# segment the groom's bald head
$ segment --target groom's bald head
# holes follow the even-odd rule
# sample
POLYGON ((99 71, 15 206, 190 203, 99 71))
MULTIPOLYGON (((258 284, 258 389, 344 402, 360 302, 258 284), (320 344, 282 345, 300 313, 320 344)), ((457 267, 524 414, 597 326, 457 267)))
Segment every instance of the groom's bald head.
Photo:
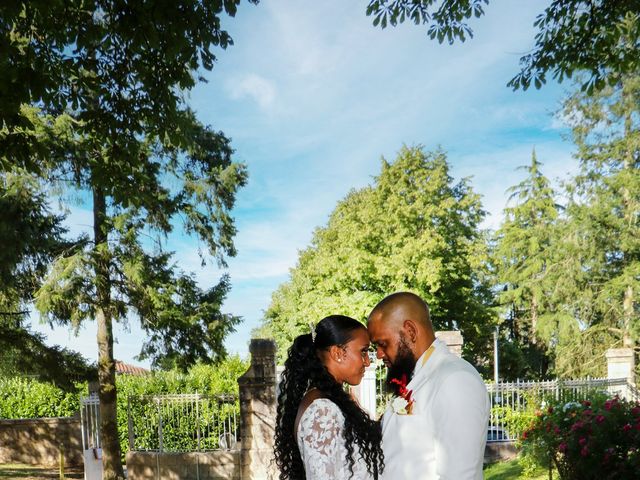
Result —
POLYGON ((368 318, 368 327, 372 341, 378 345, 378 356, 393 363, 395 355, 395 345, 403 342, 412 352, 416 359, 429 347, 435 338, 428 307, 422 298, 410 292, 397 292, 386 297, 375 306, 368 318))
POLYGON ((397 292, 386 297, 376 305, 369 315, 369 322, 375 317, 384 317, 387 322, 393 323, 408 318, 418 322, 422 327, 432 329, 430 318, 429 308, 422 298, 415 294, 410 292, 397 292))

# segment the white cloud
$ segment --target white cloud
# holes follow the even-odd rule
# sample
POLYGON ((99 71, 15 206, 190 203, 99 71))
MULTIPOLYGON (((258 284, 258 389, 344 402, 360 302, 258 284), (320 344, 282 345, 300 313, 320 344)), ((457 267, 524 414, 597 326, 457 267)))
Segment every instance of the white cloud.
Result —
POLYGON ((272 82, 256 74, 248 74, 241 77, 229 81, 227 87, 232 98, 236 99, 240 99, 248 97, 254 100, 261 108, 266 110, 273 105, 276 97, 276 89, 272 82))

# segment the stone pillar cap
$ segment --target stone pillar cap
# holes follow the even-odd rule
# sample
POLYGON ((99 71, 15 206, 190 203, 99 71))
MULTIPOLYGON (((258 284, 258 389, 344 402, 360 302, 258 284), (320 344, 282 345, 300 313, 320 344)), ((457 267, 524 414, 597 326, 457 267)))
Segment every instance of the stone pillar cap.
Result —
POLYGON ((249 350, 252 355, 261 356, 267 355, 271 355, 275 354, 276 350, 276 345, 274 340, 268 339, 252 339, 250 343, 249 350))
POLYGON ((629 348, 611 348, 606 351, 606 358, 627 357, 633 357, 634 354, 633 349, 629 348))

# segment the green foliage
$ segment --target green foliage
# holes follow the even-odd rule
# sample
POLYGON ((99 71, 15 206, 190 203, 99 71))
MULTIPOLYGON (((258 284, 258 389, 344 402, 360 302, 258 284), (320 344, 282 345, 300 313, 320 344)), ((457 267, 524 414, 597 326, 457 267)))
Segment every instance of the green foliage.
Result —
POLYGON ((545 411, 538 414, 530 427, 523 435, 523 453, 531 457, 542 466, 554 465, 562 480, 589 480, 635 478, 640 468, 640 404, 623 401, 617 398, 607 399, 602 396, 596 396, 591 401, 559 403, 549 406, 545 411))
POLYGON ((510 201, 516 201, 513 205, 504 209, 505 219, 496 233, 494 250, 492 255, 497 283, 501 286, 497 300, 506 313, 503 330, 510 346, 517 346, 513 353, 522 352, 522 355, 512 355, 510 365, 517 364, 512 360, 520 360, 525 364, 511 373, 518 377, 546 377, 549 359, 545 351, 553 345, 553 337, 545 335, 546 331, 540 328, 540 318, 546 316, 555 316, 556 305, 552 302, 555 279, 549 275, 549 264, 554 261, 552 247, 557 239, 556 227, 560 209, 554 199, 555 193, 541 171, 534 150, 530 166, 522 167, 527 173, 526 179, 509 190, 511 194, 510 201), (539 345, 541 339, 545 344, 539 345))
MULTIPOLYGON (((625 74, 638 71, 640 64, 638 49, 640 38, 640 4, 636 1, 603 0, 595 2, 588 0, 553 0, 535 20, 534 26, 537 30, 534 48, 520 58, 521 71, 507 84, 514 89, 526 89, 533 85, 538 88, 545 84, 549 74, 560 82, 578 72, 586 72, 588 76, 582 85, 582 90, 591 93, 611 83, 610 72, 625 74)), ((435 0, 370 0, 365 13, 374 17, 373 24, 384 28, 388 25, 396 26, 406 20, 428 26, 427 35, 441 43, 446 39, 450 44, 473 36, 473 32, 467 22, 470 18, 482 16, 490 0, 465 0, 453 2, 439 2, 435 0)))
MULTIPOLYGON (((154 395, 196 393, 215 396, 224 395, 238 395, 238 379, 249 368, 249 362, 244 361, 237 356, 231 356, 218 365, 196 364, 185 373, 176 370, 168 371, 158 371, 146 376, 133 376, 121 375, 117 377, 118 399, 118 430, 122 453, 128 451, 128 408, 132 406, 133 425, 136 433, 136 448, 158 448, 158 408, 155 402, 139 399, 145 395, 154 395), (134 401, 129 405, 128 397, 135 397, 134 401)), ((196 429, 195 416, 186 412, 181 418, 169 417, 169 422, 163 418, 163 444, 167 450, 190 450, 195 448, 197 438, 193 436, 196 429)), ((238 402, 228 403, 212 401, 203 403, 199 414, 200 422, 199 427, 204 430, 208 429, 212 432, 211 439, 217 440, 224 426, 217 420, 232 417, 239 419, 239 406, 238 402)), ((218 445, 209 445, 205 442, 201 442, 201 448, 213 448, 218 445)))
POLYGON ((76 382, 95 380, 97 376, 96 368, 78 353, 58 346, 50 346, 46 345, 44 336, 34 332, 27 328, 0 324, 0 350, 2 354, 2 361, 0 365, 0 377, 28 376, 43 382, 52 384, 68 392, 75 392, 77 389, 76 382))
POLYGON ((86 384, 77 384, 74 390, 66 392, 52 384, 36 380, 17 377, 9 378, 0 377, 0 418, 14 419, 27 418, 60 417, 75 416, 79 411, 80 405, 79 400, 81 391, 86 389, 86 384))
POLYGON ((92 200, 93 228, 91 242, 57 257, 46 281, 34 296, 37 308, 50 323, 76 328, 85 320, 96 320, 98 327, 98 371, 103 418, 104 478, 123 478, 117 447, 115 424, 116 395, 113 356, 112 322, 137 316, 146 335, 141 354, 159 364, 168 362, 184 369, 198 360, 213 362, 225 355, 223 339, 241 319, 219 311, 230 284, 226 276, 208 290, 201 289, 190 274, 179 271, 163 242, 176 227, 201 241, 202 262, 212 259, 224 266, 226 256, 234 255, 233 239, 235 228, 230 214, 237 189, 246 183, 246 168, 232 161, 231 143, 222 133, 200 123, 188 106, 185 95, 201 78, 198 69, 210 70, 215 60, 213 47, 225 48, 233 42, 221 25, 221 15, 235 15, 239 1, 120 2, 71 0, 63 2, 3 2, 0 6, 0 52, 0 171, 18 166, 38 175, 41 181, 92 200))
POLYGON ((438 330, 460 329, 465 339, 466 355, 475 360, 483 350, 493 318, 488 306, 491 296, 485 283, 486 245, 484 237, 478 226, 484 217, 479 198, 465 180, 455 184, 450 176, 445 154, 441 151, 427 152, 419 147, 401 149, 393 164, 383 160, 381 172, 372 186, 352 191, 336 206, 326 226, 315 231, 310 247, 302 251, 289 281, 281 285, 274 294, 262 328, 257 334, 271 336, 277 341, 281 358, 295 337, 308 329, 308 322, 316 322, 325 316, 337 312, 364 320, 374 305, 387 294, 401 290, 411 290, 422 296, 430 306, 434 325, 438 330))
POLYGON ((66 231, 62 226, 62 216, 51 214, 45 192, 40 186, 37 177, 17 168, 0 173, 0 273, 0 350, 2 354, 0 365, 0 376, 25 375, 34 376, 40 380, 53 383, 72 392, 75 388, 74 381, 87 380, 96 373, 79 354, 59 347, 50 347, 45 344, 44 337, 23 327, 24 320, 28 312, 27 307, 41 283, 53 258, 73 249, 74 245, 62 238, 66 231))
POLYGON ((180 137, 179 126, 174 120, 184 91, 190 90, 202 77, 196 73, 200 68, 211 70, 216 59, 212 48, 226 48, 233 43, 229 33, 220 27, 223 14, 235 16, 240 0, 190 1, 111 2, 100 0, 88 4, 82 0, 68 0, 61 2, 38 1, 4 1, 0 6, 0 18, 5 26, 0 34, 0 100, 0 124, 4 126, 0 140, 1 150, 9 155, 3 161, 19 162, 32 170, 41 168, 32 153, 39 150, 39 139, 31 133, 32 121, 21 113, 22 104, 42 105, 46 113, 74 112, 91 129, 99 126, 93 133, 102 138, 118 137, 120 150, 125 152, 136 146, 140 134, 146 135, 150 129, 159 138, 170 137, 173 144, 180 137))
POLYGON ((532 471, 527 471, 518 459, 514 460, 485 465, 483 475, 484 480, 519 480, 523 479, 538 480, 547 480, 549 477, 547 472, 539 467, 534 467, 532 471))
POLYGON ((66 230, 62 226, 62 216, 51 214, 46 198, 45 192, 41 189, 37 178, 22 170, 14 168, 8 171, 0 171, 0 243, 3 247, 0 251, 0 323, 14 323, 25 316, 24 305, 30 301, 44 274, 51 259, 70 246, 61 239, 66 230))
MULTIPOLYGON (((640 288, 640 191, 640 75, 617 77, 617 83, 594 94, 576 93, 567 101, 563 113, 571 126, 581 168, 573 183, 567 186, 569 196, 566 220, 561 227, 563 234, 557 270, 556 299, 564 305, 564 311, 574 319, 573 332, 579 331, 580 335, 568 335, 566 342, 559 342, 558 347, 567 361, 558 371, 564 375, 593 374, 593 368, 584 368, 593 357, 607 348, 618 346, 633 347, 639 338, 640 322, 638 295, 640 288), (565 355, 571 351, 571 360, 565 355)), ((557 329, 556 324, 552 323, 546 328, 557 329)))

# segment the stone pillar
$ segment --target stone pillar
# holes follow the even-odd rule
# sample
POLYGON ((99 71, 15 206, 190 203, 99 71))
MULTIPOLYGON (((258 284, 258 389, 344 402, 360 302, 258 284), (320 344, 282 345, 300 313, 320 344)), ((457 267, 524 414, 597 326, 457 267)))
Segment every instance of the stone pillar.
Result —
POLYGON ((276 412, 276 365, 275 361, 276 349, 275 343, 271 340, 261 339, 253 339, 250 344, 251 364, 247 372, 238 379, 240 398, 241 466, 241 480, 268 480, 277 478, 277 472, 274 459, 274 443, 276 412))
POLYGON ((617 349, 608 349, 606 353, 609 379, 622 379, 626 378, 630 383, 635 384, 635 362, 633 349, 629 348, 619 348, 617 349))
POLYGON ((460 357, 462 356, 463 338, 460 331, 438 331, 434 333, 438 339, 444 342, 448 346, 450 351, 460 357))

